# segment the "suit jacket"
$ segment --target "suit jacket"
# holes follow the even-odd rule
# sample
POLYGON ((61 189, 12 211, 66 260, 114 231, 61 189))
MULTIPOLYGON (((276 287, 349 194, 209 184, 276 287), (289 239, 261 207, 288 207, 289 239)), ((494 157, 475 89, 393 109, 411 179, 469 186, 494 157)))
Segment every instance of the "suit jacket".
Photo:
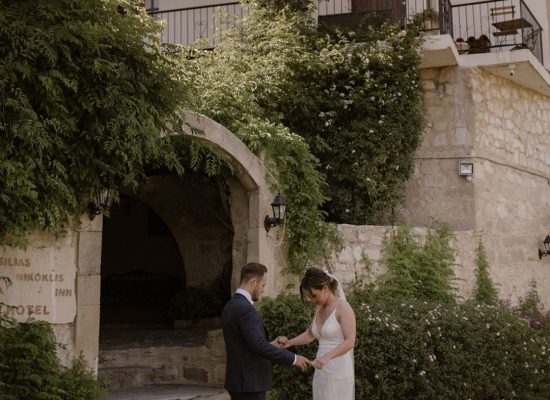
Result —
POLYGON ((223 331, 227 356, 226 368, 225 387, 229 392, 264 392, 270 389, 272 384, 272 361, 292 366, 295 356, 291 351, 275 347, 268 341, 265 327, 257 311, 243 295, 236 293, 233 298, 228 301, 224 308, 222 315, 223 331))

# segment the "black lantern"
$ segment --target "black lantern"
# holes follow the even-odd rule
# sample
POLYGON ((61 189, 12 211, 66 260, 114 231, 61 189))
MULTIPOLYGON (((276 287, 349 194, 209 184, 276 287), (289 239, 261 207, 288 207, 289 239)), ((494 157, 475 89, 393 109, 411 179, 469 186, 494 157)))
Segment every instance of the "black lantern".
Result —
POLYGON ((267 232, 272 228, 277 226, 283 223, 285 217, 287 204, 286 201, 282 195, 278 194, 274 200, 271 204, 273 212, 273 216, 272 218, 266 215, 264 221, 264 226, 267 232))
POLYGON ((112 191, 109 189, 100 189, 95 192, 94 200, 88 203, 87 211, 89 219, 92 220, 98 215, 101 214, 103 210, 110 207, 112 200, 112 191))
POLYGON ((545 249, 540 249, 540 247, 538 251, 539 255, 539 259, 543 259, 541 258, 548 255, 550 255, 550 234, 548 235, 547 235, 543 242, 544 248, 545 249))

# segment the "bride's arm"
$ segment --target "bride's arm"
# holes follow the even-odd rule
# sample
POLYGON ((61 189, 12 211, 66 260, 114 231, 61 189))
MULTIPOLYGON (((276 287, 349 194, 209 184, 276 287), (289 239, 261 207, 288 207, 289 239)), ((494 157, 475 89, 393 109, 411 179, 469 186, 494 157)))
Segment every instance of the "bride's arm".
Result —
POLYGON ((339 316, 339 321, 342 328, 344 339, 342 343, 336 348, 317 359, 312 362, 313 366, 317 368, 321 368, 330 360, 346 353, 354 347, 356 336, 356 324, 355 315, 352 309, 348 302, 341 302, 338 307, 337 312, 337 318, 339 316))
POLYGON ((282 336, 279 337, 275 340, 284 348, 288 348, 293 346, 302 345, 308 344, 312 342, 315 338, 311 331, 311 328, 309 328, 301 334, 291 339, 286 338, 288 337, 282 336))

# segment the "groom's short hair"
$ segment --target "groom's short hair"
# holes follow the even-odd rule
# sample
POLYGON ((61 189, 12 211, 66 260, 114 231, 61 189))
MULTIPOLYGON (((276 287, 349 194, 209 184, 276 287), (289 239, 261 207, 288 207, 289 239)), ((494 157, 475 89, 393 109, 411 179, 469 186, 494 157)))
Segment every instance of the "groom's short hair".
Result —
POLYGON ((241 274, 241 278, 240 283, 242 284, 246 283, 253 278, 261 279, 267 272, 267 268, 265 265, 258 263, 248 263, 242 267, 241 274))

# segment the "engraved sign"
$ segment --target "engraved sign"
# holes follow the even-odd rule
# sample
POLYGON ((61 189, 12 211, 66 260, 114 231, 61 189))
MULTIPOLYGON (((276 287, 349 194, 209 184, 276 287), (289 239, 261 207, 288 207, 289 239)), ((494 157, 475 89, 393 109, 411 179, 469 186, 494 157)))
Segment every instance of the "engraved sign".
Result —
POLYGON ((68 323, 73 321, 76 315, 75 279, 76 273, 76 258, 74 249, 70 247, 57 247, 35 248, 29 246, 26 250, 22 250, 8 247, 0 250, 0 276, 6 277, 11 280, 11 286, 3 287, 4 295, 0 295, 0 313, 13 317, 19 321, 26 321, 29 317, 53 323, 68 323))

